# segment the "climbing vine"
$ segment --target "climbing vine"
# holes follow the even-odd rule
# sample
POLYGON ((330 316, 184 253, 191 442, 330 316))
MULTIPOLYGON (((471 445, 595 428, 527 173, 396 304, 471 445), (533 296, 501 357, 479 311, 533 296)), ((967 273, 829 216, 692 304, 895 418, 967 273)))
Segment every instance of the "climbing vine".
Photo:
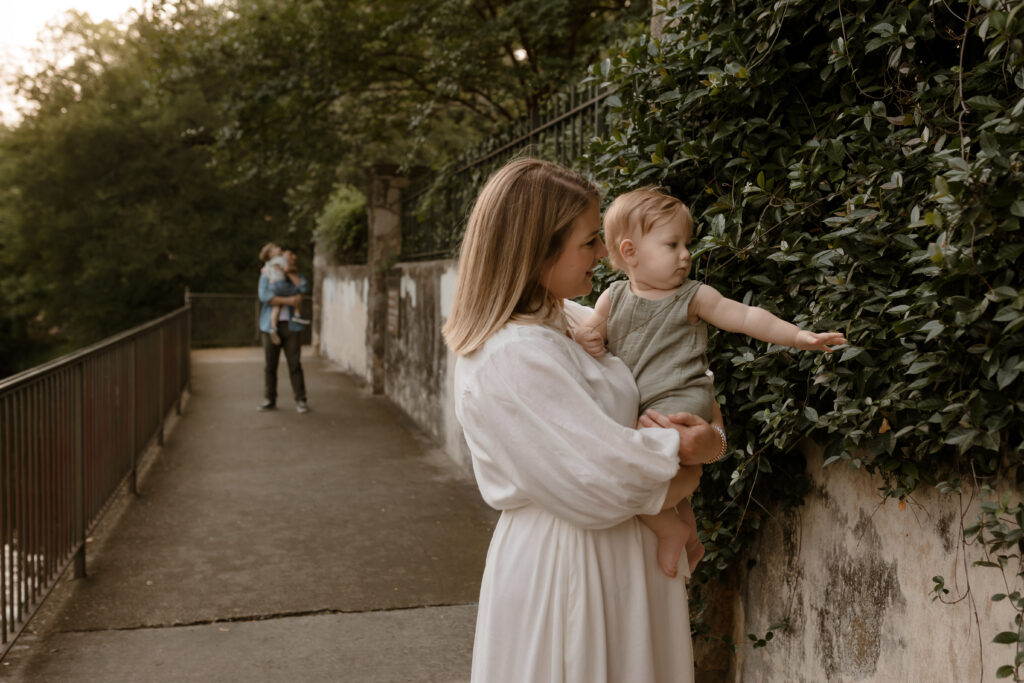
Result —
MULTIPOLYGON (((695 502, 707 552, 699 571, 706 578, 731 566, 746 538, 766 518, 768 502, 799 504, 809 486, 796 445, 808 436, 824 446, 826 466, 843 463, 881 477, 883 495, 904 501, 922 485, 960 489, 962 472, 971 472, 983 486, 1000 480, 1020 487, 1024 404, 1024 295, 1019 276, 1024 208, 1024 0, 732 0, 676 3, 660 37, 640 36, 592 69, 591 79, 616 87, 607 134, 593 143, 587 161, 610 197, 641 185, 660 184, 688 203, 697 223, 694 275, 732 298, 761 306, 808 329, 843 331, 851 344, 833 355, 794 352, 721 332, 713 334, 709 354, 733 449, 724 463, 707 469, 695 502)), ((1019 509, 997 501, 984 503, 978 525, 965 530, 1005 570, 1021 547, 1019 509)), ((1013 673, 1019 680, 1022 641, 1020 592, 1006 591, 1018 627, 997 637, 1017 644, 1013 673)), ((604 269, 597 275, 605 283, 619 276, 604 269)))

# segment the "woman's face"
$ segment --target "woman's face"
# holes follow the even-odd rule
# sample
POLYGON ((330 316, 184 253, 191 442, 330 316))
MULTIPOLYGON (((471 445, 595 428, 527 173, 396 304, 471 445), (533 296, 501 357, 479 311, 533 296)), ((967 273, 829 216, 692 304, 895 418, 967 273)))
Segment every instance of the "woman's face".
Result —
POLYGON ((562 250, 554 262, 541 277, 541 283, 550 294, 557 299, 575 298, 589 294, 592 288, 593 271, 599 260, 608 253, 599 235, 600 227, 599 203, 593 202, 571 225, 562 250))

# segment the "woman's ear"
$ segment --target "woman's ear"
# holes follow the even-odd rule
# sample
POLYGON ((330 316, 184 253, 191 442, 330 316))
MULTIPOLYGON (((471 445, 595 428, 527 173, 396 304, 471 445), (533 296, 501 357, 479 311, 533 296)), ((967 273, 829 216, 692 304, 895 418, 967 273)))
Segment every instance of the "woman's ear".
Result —
POLYGON ((620 243, 618 247, 620 255, 625 263, 631 267, 635 267, 637 265, 638 259, 634 242, 630 239, 623 239, 620 243))

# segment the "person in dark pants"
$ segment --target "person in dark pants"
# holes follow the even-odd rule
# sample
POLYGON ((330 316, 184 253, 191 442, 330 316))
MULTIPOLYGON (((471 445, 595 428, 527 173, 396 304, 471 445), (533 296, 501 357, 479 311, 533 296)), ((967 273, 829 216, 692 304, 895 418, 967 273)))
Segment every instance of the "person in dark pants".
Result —
POLYGON ((276 409, 277 385, 277 371, 282 348, 287 364, 297 412, 304 413, 309 411, 301 362, 301 336, 304 326, 291 318, 290 310, 300 310, 302 294, 308 291, 308 281, 295 270, 295 253, 286 249, 284 253, 290 265, 286 279, 272 283, 265 274, 261 274, 258 287, 258 296, 262 303, 259 323, 265 356, 265 378, 264 401, 258 406, 261 411, 276 409), (280 345, 274 343, 270 337, 274 327, 271 323, 271 311, 273 306, 279 306, 280 314, 276 329, 281 341, 280 345))

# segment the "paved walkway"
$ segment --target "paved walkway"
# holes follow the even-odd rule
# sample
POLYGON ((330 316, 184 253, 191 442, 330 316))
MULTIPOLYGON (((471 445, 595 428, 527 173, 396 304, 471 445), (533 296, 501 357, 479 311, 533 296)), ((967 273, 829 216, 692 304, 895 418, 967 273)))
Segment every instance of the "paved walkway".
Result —
POLYGON ((124 493, 97 528, 88 546, 88 579, 62 581, 0 666, 0 680, 41 682, 316 681, 468 681, 476 600, 486 549, 496 516, 480 499, 473 482, 413 431, 387 400, 371 395, 323 360, 304 358, 311 413, 295 413, 283 360, 280 369, 282 392, 276 413, 257 413, 262 381, 261 351, 255 348, 193 352, 193 391, 180 418, 169 429, 164 448, 149 456, 137 499, 124 493))

